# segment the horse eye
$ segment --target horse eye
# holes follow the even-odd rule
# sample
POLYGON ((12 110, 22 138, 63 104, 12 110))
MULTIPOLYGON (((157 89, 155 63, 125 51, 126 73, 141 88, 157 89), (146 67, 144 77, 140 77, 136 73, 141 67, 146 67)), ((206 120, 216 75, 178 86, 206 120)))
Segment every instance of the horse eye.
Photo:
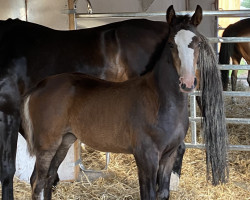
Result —
POLYGON ((201 42, 199 42, 198 45, 198 47, 201 47, 201 42))
POLYGON ((170 42, 168 43, 170 48, 174 48, 174 44, 170 42))

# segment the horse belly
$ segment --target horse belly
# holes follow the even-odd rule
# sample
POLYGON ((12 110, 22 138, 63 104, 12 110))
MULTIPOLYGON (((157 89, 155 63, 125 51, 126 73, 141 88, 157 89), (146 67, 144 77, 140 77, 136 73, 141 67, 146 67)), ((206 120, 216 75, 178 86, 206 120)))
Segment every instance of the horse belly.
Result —
POLYGON ((81 124, 81 128, 76 128, 78 129, 73 128, 73 131, 75 135, 80 141, 94 149, 105 152, 122 153, 132 153, 132 149, 130 140, 129 139, 129 132, 122 130, 118 127, 114 125, 108 126, 110 125, 104 125, 101 123, 93 123, 92 125, 88 124, 87 127, 81 124))

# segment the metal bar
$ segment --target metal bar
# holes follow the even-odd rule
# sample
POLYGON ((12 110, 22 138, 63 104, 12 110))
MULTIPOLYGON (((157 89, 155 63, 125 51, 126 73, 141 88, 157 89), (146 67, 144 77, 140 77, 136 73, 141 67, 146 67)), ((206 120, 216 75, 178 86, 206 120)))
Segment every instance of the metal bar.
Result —
MULTIPOLYGON (((246 125, 250 124, 250 118, 226 118, 226 123, 233 124, 248 124, 246 125)), ((201 122, 202 117, 189 117, 189 119, 192 123, 192 121, 198 122, 201 122)))
POLYGON ((236 70, 250 70, 250 65, 218 65, 218 68, 221 70, 233 70, 231 69, 236 70))
POLYGON ((246 42, 250 42, 250 37, 211 37, 209 38, 208 38, 210 43, 233 43, 238 42, 236 43, 246 42))
MULTIPOLYGON (((77 13, 75 9, 71 9, 73 10, 66 10, 62 13, 69 14, 75 13, 76 18, 125 18, 144 17, 149 17, 166 16, 166 12, 158 12, 152 13, 142 12, 134 13, 136 12, 116 13, 96 13, 92 14, 82 13, 77 13)), ((228 17, 249 17, 250 15, 250 10, 227 10, 223 11, 203 11, 203 16, 209 16, 228 17)), ((191 15, 195 12, 193 11, 180 11, 175 13, 178 15, 191 15)))
MULTIPOLYGON (((191 95, 190 98, 190 115, 192 118, 196 118, 196 97, 195 95, 191 95)), ((196 123, 195 121, 191 121, 191 138, 192 144, 196 144, 197 142, 197 136, 196 123)))
MULTIPOLYGON (((250 145, 229 145, 228 148, 230 150, 236 151, 234 150, 241 151, 250 151, 250 145)), ((204 149, 205 149, 205 145, 203 144, 199 144, 185 143, 186 147, 189 148, 204 149)))
POLYGON ((224 91, 223 94, 225 96, 231 96, 246 97, 250 97, 250 92, 238 91, 224 91))
MULTIPOLYGON (((223 95, 226 96, 231 96, 246 97, 250 97, 250 92, 238 91, 223 91, 223 95)), ((201 91, 195 91, 191 93, 188 95, 192 95, 201 96, 201 91)))

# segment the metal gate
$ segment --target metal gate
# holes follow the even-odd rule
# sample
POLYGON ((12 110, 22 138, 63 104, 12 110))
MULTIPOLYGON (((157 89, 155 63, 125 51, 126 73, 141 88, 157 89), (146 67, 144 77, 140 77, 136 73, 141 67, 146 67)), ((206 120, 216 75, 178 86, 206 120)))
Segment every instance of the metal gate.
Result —
MULTIPOLYGON (((69 10, 69 13, 74 15, 75 19, 75 27, 77 30, 77 19, 84 18, 134 18, 138 17, 142 18, 144 17, 161 16, 165 16, 166 14, 165 12, 153 13, 144 13, 146 12, 138 13, 119 13, 105 14, 83 13, 77 13, 73 10, 69 10)), ((202 149, 205 148, 204 144, 198 143, 197 140, 197 123, 201 123, 201 117, 197 117, 196 110, 196 96, 200 94, 199 90, 190 94, 190 116, 189 118, 191 126, 191 142, 185 144, 189 148, 198 148, 202 149)), ((206 16, 229 17, 250 17, 250 10, 235 10, 233 11, 203 11, 203 15, 206 16)), ((219 43, 219 42, 223 43, 244 42, 250 42, 250 37, 215 37, 213 38, 208 38, 211 43, 219 43)), ((220 70, 229 70, 233 69, 238 70, 250 70, 250 65, 218 65, 220 70)), ((226 118, 226 123, 237 124, 250 124, 250 118, 226 118)), ((250 92, 232 91, 223 92, 224 96, 245 97, 250 97, 250 92)), ((250 151, 250 144, 246 145, 229 145, 229 150, 250 151)), ((191 15, 195 12, 185 11, 181 11, 175 13, 182 16, 187 14, 191 15)))

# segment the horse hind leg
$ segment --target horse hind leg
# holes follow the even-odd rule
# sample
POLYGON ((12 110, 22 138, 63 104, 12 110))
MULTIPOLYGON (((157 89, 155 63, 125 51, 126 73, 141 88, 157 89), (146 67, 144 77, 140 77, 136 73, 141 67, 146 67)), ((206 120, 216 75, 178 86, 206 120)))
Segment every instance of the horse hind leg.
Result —
POLYGON ((59 141, 55 144, 54 144, 52 148, 45 149, 41 150, 37 150, 36 157, 36 161, 34 170, 32 174, 31 180, 32 194, 32 198, 33 200, 40 199, 48 199, 46 198, 45 197, 45 189, 48 176, 48 173, 51 162, 55 154, 61 143, 61 141, 59 141))
POLYGON ((0 179, 2 187, 2 199, 5 200, 10 199, 14 199, 13 196, 13 180, 15 172, 15 163, 16 153, 17 143, 18 131, 20 120, 19 116, 11 115, 7 115, 2 112, 0 112, 0 147, 1 145, 0 152, 0 179))
POLYGON ((232 91, 236 91, 237 80, 237 76, 238 70, 232 70, 231 79, 232 91))
POLYGON ((57 150, 55 155, 52 160, 49 168, 48 177, 44 193, 44 195, 46 198, 47 199, 51 199, 52 192, 53 186, 57 186, 56 185, 59 180, 59 178, 57 172, 60 165, 66 156, 68 151, 71 146, 76 140, 77 139, 73 134, 69 133, 68 133, 63 136, 62 142, 57 150))
MULTIPOLYGON (((232 70, 231 79, 232 91, 236 91, 237 80, 237 76, 238 70, 232 70)), ((237 58, 234 57, 233 59, 232 57, 233 65, 239 65, 240 63, 241 57, 237 57, 237 58)))

